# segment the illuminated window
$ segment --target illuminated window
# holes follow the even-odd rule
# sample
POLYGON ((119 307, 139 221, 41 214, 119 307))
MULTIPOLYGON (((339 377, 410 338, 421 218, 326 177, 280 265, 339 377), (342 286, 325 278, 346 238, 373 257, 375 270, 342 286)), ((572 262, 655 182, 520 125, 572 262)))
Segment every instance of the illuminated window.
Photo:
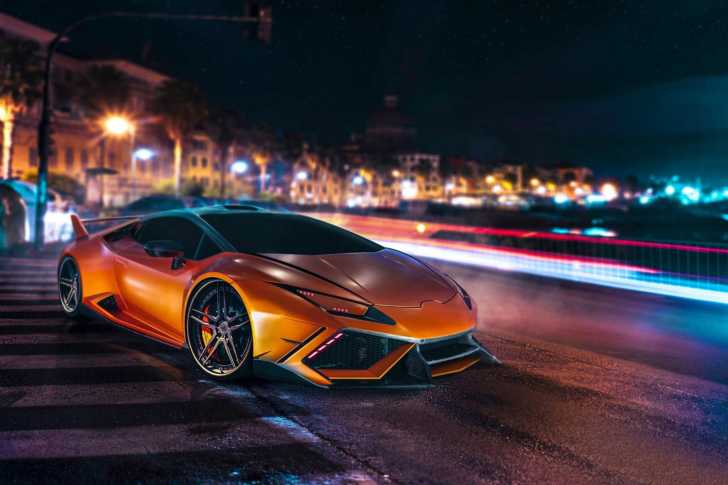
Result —
POLYGON ((72 147, 67 147, 65 151, 65 167, 67 171, 72 171, 74 167, 74 151, 72 147))
POLYGON ((88 167, 89 161, 89 153, 87 149, 82 149, 80 157, 80 160, 82 169, 84 169, 88 167))
POLYGON ((38 163, 38 159, 37 150, 35 147, 29 147, 28 153, 29 161, 29 165, 32 167, 37 167, 38 163))

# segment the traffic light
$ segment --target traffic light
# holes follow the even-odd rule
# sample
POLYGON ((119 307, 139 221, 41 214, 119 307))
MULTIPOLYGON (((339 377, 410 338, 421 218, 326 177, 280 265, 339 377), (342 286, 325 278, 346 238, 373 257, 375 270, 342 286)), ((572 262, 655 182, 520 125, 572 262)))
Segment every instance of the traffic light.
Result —
POLYGON ((256 40, 268 44, 271 42, 272 27, 272 7, 250 2, 245 2, 244 7, 244 16, 253 19, 257 21, 249 23, 244 26, 243 35, 244 39, 249 40, 256 40))

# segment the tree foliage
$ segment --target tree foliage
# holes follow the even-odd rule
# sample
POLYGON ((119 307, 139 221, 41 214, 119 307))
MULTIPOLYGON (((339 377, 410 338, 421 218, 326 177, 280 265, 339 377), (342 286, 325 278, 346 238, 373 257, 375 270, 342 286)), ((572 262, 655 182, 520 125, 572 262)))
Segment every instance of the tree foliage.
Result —
MULTIPOLYGON (((84 204, 86 193, 86 189, 84 185, 80 183, 74 178, 66 174, 54 171, 50 171, 47 178, 48 187, 56 191, 62 195, 72 197, 77 204, 84 204)), ((29 183, 37 184, 37 170, 33 169, 23 173, 22 180, 29 183)))
POLYGON ((7 36, 0 32, 0 107, 12 107, 18 110, 32 107, 35 101, 40 98, 43 78, 43 67, 42 58, 39 53, 40 45, 33 41, 7 36))
POLYGON ((179 80, 165 80, 155 89, 155 95, 150 107, 151 111, 172 140, 182 140, 187 136, 199 125, 205 122, 208 118, 209 110, 203 91, 193 84, 179 80))
POLYGON ((112 65, 107 64, 98 65, 94 64, 87 69, 84 76, 74 87, 75 94, 83 110, 84 115, 87 119, 96 120, 111 115, 120 115, 124 112, 130 97, 130 85, 127 75, 112 65))

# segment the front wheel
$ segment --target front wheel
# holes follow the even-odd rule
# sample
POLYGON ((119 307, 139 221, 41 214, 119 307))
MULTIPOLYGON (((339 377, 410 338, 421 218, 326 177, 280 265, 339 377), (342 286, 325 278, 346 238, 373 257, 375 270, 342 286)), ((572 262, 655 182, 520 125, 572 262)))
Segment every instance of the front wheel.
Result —
POLYGON ((252 333, 249 315, 242 299, 236 290, 223 280, 213 279, 205 282, 194 291, 188 306, 186 326, 187 342, 193 357, 199 368, 209 376, 217 380, 226 380, 252 376, 252 333))
POLYGON ((62 308, 67 317, 77 317, 80 312, 82 297, 82 289, 80 273, 78 266, 74 258, 70 256, 65 256, 60 263, 58 270, 58 281, 59 295, 62 308))

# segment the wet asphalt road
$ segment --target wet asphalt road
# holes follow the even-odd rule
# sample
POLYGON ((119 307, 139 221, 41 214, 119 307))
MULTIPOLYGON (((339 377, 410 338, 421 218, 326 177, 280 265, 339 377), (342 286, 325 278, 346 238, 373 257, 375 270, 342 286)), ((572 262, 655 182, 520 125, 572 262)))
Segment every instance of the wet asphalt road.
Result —
POLYGON ((504 364, 500 366, 479 365, 463 373, 436 379, 436 388, 423 391, 347 390, 329 391, 263 381, 220 384, 204 379, 185 354, 105 324, 68 322, 62 315, 55 292, 54 259, 0 259, 0 483, 624 483, 689 484, 728 483, 728 307, 691 302, 503 273, 489 272, 435 263, 464 285, 481 307, 477 336, 504 364))

